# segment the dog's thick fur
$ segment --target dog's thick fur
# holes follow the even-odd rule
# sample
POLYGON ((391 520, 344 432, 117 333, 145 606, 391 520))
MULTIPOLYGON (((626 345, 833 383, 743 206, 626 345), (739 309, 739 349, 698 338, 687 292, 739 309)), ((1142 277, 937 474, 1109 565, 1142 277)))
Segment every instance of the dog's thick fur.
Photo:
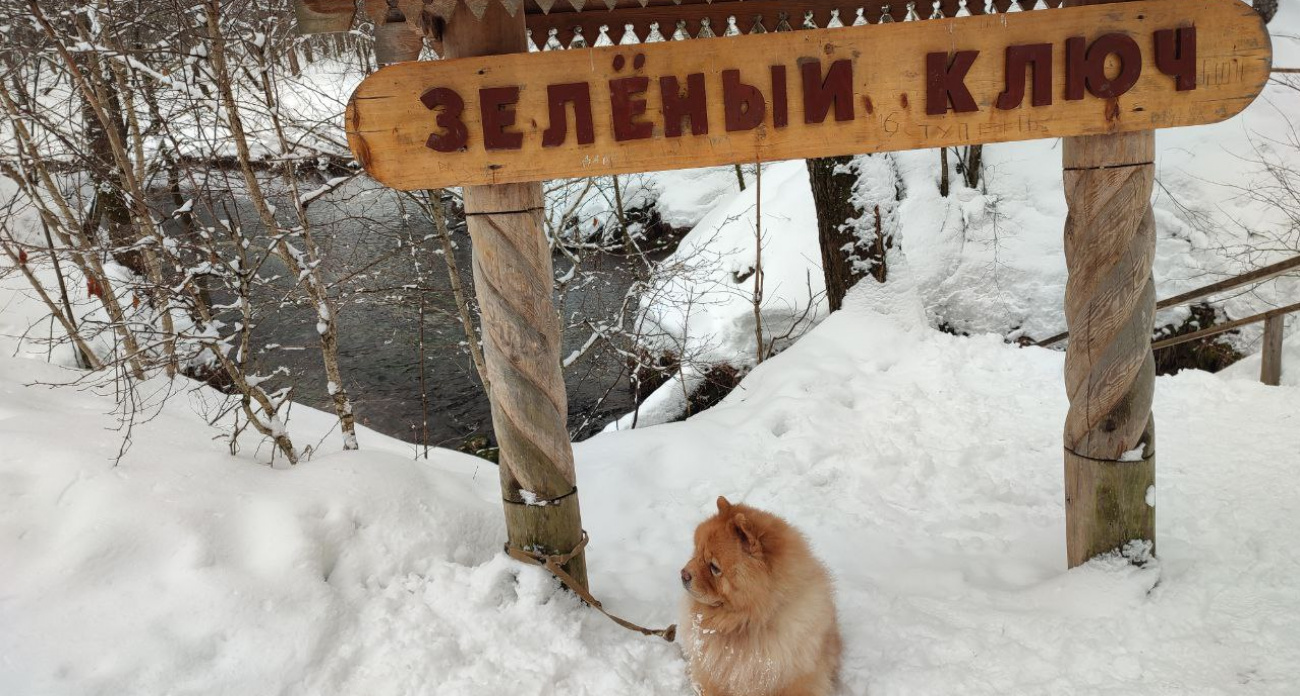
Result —
POLYGON ((813 556, 804 537, 780 517, 743 505, 733 505, 719 496, 717 513, 696 529, 694 555, 680 574, 687 594, 679 634, 694 685, 703 696, 829 696, 835 687, 841 658, 841 640, 836 619, 832 585, 825 567, 813 556))

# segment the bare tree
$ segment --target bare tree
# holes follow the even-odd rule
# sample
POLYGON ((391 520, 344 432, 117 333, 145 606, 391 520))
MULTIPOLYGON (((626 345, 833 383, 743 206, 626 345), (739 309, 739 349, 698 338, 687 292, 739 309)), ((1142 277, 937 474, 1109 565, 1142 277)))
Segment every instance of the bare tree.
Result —
MULTIPOLYGON (((311 193, 301 193, 295 164, 320 154, 304 145, 317 142, 345 153, 342 138, 286 112, 278 97, 281 70, 303 69, 297 53, 301 44, 287 34, 283 6, 272 4, 233 5, 195 0, 71 3, 0 0, 0 14, 31 17, 6 36, 13 46, 0 53, 0 106, 7 127, 0 130, 0 174, 18 188, 6 211, 19 206, 44 229, 44 240, 23 237, 10 225, 0 226, 0 257, 25 278, 86 369, 124 373, 123 403, 135 403, 134 388, 149 376, 184 373, 205 379, 233 396, 235 412, 230 445, 236 449, 239 433, 250 427, 273 441, 282 462, 295 463, 303 453, 289 438, 286 415, 294 387, 271 388, 288 371, 265 363, 254 343, 263 308, 281 290, 268 261, 283 263, 317 315, 326 370, 347 449, 356 445, 351 403, 340 376, 332 282, 306 210, 310 203, 336 190, 347 178, 336 178, 311 193), (290 201, 296 224, 277 225, 271 197, 252 154, 245 122, 250 116, 260 124, 278 158, 282 196, 290 201), (246 198, 252 203, 262 230, 247 224, 219 172, 224 144, 234 143, 246 198), (49 94, 69 96, 51 104, 49 94)), ((357 47, 355 37, 343 45, 324 43, 317 50, 341 55, 357 47)))
MULTIPOLYGON (((299 191, 296 179, 290 173, 285 176, 297 223, 297 228, 286 230, 279 225, 253 168, 248 139, 234 91, 232 75, 226 61, 227 42, 222 25, 221 0, 209 0, 204 7, 214 81, 222 103, 249 196, 265 229, 272 232, 276 250, 282 261, 304 288, 315 307, 321 352, 328 381, 328 390, 341 426, 345 451, 358 449, 353 406, 343 380, 338 358, 337 309, 322 275, 319 250, 313 240, 303 197, 299 191)), ((292 153, 279 117, 271 71, 261 44, 253 40, 250 51, 260 72, 260 86, 282 157, 292 153)))
POLYGON ((819 239, 827 299, 831 312, 839 309, 848 290, 863 277, 869 275, 879 283, 887 280, 887 253, 891 245, 896 224, 894 212, 900 194, 892 157, 888 154, 807 160, 814 200, 816 204, 819 239))

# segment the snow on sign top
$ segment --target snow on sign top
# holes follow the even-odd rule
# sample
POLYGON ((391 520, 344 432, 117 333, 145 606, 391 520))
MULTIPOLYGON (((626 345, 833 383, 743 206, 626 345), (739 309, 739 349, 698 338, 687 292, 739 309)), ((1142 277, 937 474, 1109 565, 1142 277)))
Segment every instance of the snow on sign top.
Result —
POLYGON ((398 190, 507 183, 776 160, 1140 130, 1217 122, 1238 113, 1261 92, 1271 69, 1271 43, 1261 20, 1248 5, 1234 0, 1142 0, 1111 5, 728 37, 704 42, 672 42, 399 64, 381 69, 362 82, 348 103, 346 123, 349 143, 359 162, 379 181, 398 190))

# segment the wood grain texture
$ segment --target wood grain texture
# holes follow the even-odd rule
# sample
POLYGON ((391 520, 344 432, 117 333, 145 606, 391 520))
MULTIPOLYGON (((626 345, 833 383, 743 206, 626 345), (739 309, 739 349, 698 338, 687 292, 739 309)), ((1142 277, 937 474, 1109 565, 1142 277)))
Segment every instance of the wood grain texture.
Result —
POLYGON ((1279 386, 1282 374, 1282 362, 1283 332, 1285 321, 1285 315, 1277 315, 1265 320, 1263 343, 1261 350, 1261 382, 1266 385, 1279 386))
POLYGON ((1068 566, 1072 568, 1082 564, 1093 557, 1122 547, 1129 540, 1150 540, 1154 554, 1155 497, 1148 498, 1148 490, 1155 485, 1155 467, 1154 454, 1140 461, 1118 462, 1089 459, 1065 450, 1066 525, 1068 566))
POLYGON ((1066 446, 1084 456, 1112 460, 1137 446, 1144 431, 1153 393, 1154 361, 1150 343, 1155 307, 1155 291, 1151 271, 1155 250, 1155 226, 1150 204, 1155 169, 1149 160, 1143 164, 1117 163, 1113 166, 1082 169, 1069 168, 1072 162, 1097 157, 1076 152, 1102 145, 1114 151, 1151 147, 1138 141, 1154 141, 1153 132, 1107 136, 1129 144, 1102 144, 1096 138, 1068 139, 1063 142, 1065 191, 1069 210, 1064 234, 1068 274, 1064 312, 1072 338, 1067 350, 1065 378, 1070 405, 1065 434, 1066 446))
POLYGON ((374 32, 374 54, 376 62, 381 66, 406 61, 417 61, 423 48, 423 35, 406 22, 385 22, 381 21, 377 23, 374 32))
MULTIPOLYGON (((552 554, 568 554, 581 538, 582 528, 571 444, 567 432, 567 399, 560 366, 560 323, 552 301, 553 272, 551 255, 541 223, 543 196, 539 183, 465 187, 462 194, 472 246, 474 283, 481 312, 485 364, 492 387, 490 397, 494 432, 500 449, 499 469, 509 542, 516 547, 552 554), (542 505, 525 504, 525 497, 541 501, 542 505)), ((499 4, 492 4, 481 22, 462 23, 445 37, 445 48, 451 55, 496 55, 524 49, 522 13, 511 18, 499 4)), ((564 568, 580 585, 587 586, 585 553, 576 555, 564 568)))
MULTIPOLYGON (((582 538, 581 524, 575 526, 574 520, 580 520, 576 488, 573 494, 545 506, 530 505, 508 500, 503 503, 510 544, 521 549, 541 552, 550 555, 564 555, 577 547, 582 538)), ((588 589, 585 549, 561 567, 583 587, 588 589)))
POLYGON ((298 32, 302 34, 345 32, 350 30, 356 10, 353 0, 293 0, 298 32))
POLYGON ((1270 42, 1257 15, 1235 0, 1143 0, 1115 5, 734 37, 720 39, 400 64, 384 68, 367 78, 352 95, 346 120, 349 142, 359 160, 378 181, 402 189, 515 182, 964 144, 1129 131, 1218 121, 1237 113, 1256 96, 1267 79, 1271 58, 1270 42), (665 138, 659 89, 645 92, 652 138, 615 142, 608 80, 632 75, 684 77, 697 71, 706 76, 710 133, 665 138), (1130 33, 1143 49, 1143 70, 1133 90, 1117 98, 1064 100, 1064 39, 1076 33, 1092 39, 1109 32, 1130 33), (763 124, 752 130, 726 133, 721 71, 739 68, 742 80, 771 94, 770 65, 786 65, 790 76, 789 127, 774 127, 771 107, 763 124), (799 81, 799 60, 853 60, 854 119, 805 124, 799 81), (1052 41, 1054 105, 1000 110, 993 105, 1005 85, 1005 47, 1052 41), (979 111, 926 116, 925 55, 958 49, 982 51, 965 80, 979 111), (572 135, 560 147, 543 147, 541 133, 550 125, 546 85, 579 81, 591 84, 595 140, 581 146, 572 135), (1173 79, 1154 67, 1152 31, 1195 24, 1215 29, 1198 33, 1198 86, 1193 91, 1175 92, 1173 79), (524 136, 521 150, 484 150, 478 89, 520 85, 516 130, 524 136), (453 86, 465 100, 463 119, 471 136, 464 152, 439 153, 426 146, 428 135, 440 131, 419 96, 435 86, 453 86), (644 68, 613 69, 617 58, 631 65, 637 55, 645 56, 644 68))
MULTIPOLYGON (((1147 504, 1147 491, 1155 482, 1155 436, 1152 410, 1155 370, 1151 339, 1156 299, 1152 273, 1156 236, 1151 200, 1154 181, 1155 133, 1147 131, 1065 138, 1062 146, 1067 215, 1064 237, 1068 275, 1065 300, 1066 323, 1071 337, 1066 356, 1065 381, 1069 404, 1064 435, 1067 547, 1068 567, 1077 567, 1096 555, 1121 548, 1134 539, 1155 543, 1155 507, 1147 504)), ((1094 4, 1094 0, 1081 0, 1069 4, 1094 4)))

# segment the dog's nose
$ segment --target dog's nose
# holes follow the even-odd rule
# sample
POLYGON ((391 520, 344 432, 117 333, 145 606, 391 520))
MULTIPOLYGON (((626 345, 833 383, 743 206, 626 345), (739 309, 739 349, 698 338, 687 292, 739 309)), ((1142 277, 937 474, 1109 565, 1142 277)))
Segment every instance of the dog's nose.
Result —
POLYGON ((681 571, 680 575, 683 585, 689 585, 692 578, 692 576, 689 570, 684 567, 681 571))

